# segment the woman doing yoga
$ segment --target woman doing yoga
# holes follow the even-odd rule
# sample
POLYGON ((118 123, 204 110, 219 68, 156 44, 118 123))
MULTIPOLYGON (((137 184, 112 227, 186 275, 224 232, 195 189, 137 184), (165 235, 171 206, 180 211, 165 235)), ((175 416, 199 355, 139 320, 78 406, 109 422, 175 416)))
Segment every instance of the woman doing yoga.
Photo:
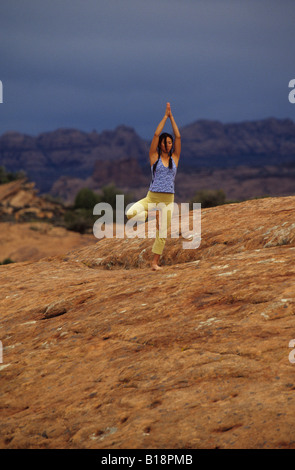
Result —
POLYGON ((176 124, 171 111, 170 103, 167 103, 165 114, 163 118, 158 125, 154 134, 150 147, 149 156, 152 175, 152 179, 147 196, 136 203, 128 210, 126 214, 128 219, 140 214, 146 220, 148 213, 148 206, 161 204, 162 207, 169 207, 169 210, 160 212, 165 213, 165 217, 161 217, 161 223, 165 219, 165 237, 157 224, 156 237, 152 250, 154 254, 152 262, 152 270, 158 270, 162 268, 159 265, 159 260, 165 246, 167 229, 170 225, 171 221, 175 190, 174 183, 181 151, 181 138, 179 130, 176 124), (173 146, 173 136, 167 133, 161 133, 168 118, 170 119, 174 135, 174 149, 173 146))

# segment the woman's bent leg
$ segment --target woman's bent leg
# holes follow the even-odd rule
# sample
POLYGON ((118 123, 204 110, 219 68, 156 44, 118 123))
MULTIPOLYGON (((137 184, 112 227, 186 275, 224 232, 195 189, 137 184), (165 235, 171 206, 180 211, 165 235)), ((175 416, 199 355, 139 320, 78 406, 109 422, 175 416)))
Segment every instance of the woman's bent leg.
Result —
POLYGON ((132 205, 126 212, 126 215, 128 219, 133 219, 137 221, 143 222, 146 220, 148 213, 148 202, 149 202, 147 197, 145 197, 132 205))

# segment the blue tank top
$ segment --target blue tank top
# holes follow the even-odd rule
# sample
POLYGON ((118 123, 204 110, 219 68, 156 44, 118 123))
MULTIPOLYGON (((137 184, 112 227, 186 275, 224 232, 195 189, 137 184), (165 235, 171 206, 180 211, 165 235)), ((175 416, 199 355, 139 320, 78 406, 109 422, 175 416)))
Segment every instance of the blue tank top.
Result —
POLYGON ((169 169, 169 166, 167 167, 164 166, 161 158, 159 158, 157 166, 153 176, 153 166, 151 166, 152 178, 149 188, 150 191, 156 192, 175 193, 174 183, 176 175, 177 169, 175 162, 172 157, 172 169, 169 169))

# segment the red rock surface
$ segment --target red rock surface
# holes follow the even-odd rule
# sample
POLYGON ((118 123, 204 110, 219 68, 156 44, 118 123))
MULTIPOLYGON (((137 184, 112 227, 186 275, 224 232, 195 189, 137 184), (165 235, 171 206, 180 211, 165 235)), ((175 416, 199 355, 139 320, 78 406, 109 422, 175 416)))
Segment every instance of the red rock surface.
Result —
POLYGON ((35 187, 35 183, 27 181, 27 178, 22 178, 11 182, 3 184, 0 184, 0 217, 1 221, 14 221, 21 222, 30 220, 55 221, 60 219, 65 214, 65 208, 62 203, 49 201, 45 196, 38 196, 38 191, 35 187))
POLYGON ((31 260, 35 261, 41 258, 51 255, 57 255, 76 248, 91 244, 93 245, 95 241, 93 235, 85 234, 67 230, 65 227, 58 225, 53 225, 62 223, 66 209, 63 204, 51 200, 43 196, 38 196, 34 181, 29 183, 25 177, 5 184, 0 185, 0 261, 1 262, 8 258, 15 262, 31 260))
POLYGON ((3 362, 0 366, 1 381, 0 448, 97 448, 110 449, 271 448, 295 448, 293 433, 295 390, 295 365, 289 361, 289 343, 295 336, 294 250, 295 246, 295 197, 261 199, 202 210, 202 242, 197 250, 182 250, 182 240, 169 239, 164 252, 162 271, 154 272, 149 267, 151 239, 104 239, 93 245, 61 255, 1 267, 0 306, 1 315, 0 336, 3 347, 3 362))
POLYGON ((89 245, 94 245, 95 241, 93 235, 87 234, 81 234, 77 232, 67 230, 63 227, 55 226, 49 223, 35 221, 24 223, 4 222, 0 223, 0 263, 9 257, 13 262, 26 261, 35 261, 50 255, 59 255, 69 250, 76 249, 89 245))

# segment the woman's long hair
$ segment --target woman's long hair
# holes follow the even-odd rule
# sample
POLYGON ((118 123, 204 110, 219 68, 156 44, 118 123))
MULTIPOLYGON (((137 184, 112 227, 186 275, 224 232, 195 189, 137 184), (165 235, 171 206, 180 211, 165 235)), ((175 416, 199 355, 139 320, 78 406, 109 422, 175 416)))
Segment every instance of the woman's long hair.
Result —
MULTIPOLYGON (((153 168, 153 176, 154 174, 161 155, 161 144, 164 139, 165 148, 167 149, 167 138, 170 138, 172 141, 172 145, 173 143, 173 138, 171 134, 167 133, 162 133, 159 137, 158 147, 157 148, 158 156, 158 160, 154 163, 153 168)), ((172 166, 172 162, 173 144, 172 147, 169 153, 169 169, 172 169, 173 165, 172 166)))

